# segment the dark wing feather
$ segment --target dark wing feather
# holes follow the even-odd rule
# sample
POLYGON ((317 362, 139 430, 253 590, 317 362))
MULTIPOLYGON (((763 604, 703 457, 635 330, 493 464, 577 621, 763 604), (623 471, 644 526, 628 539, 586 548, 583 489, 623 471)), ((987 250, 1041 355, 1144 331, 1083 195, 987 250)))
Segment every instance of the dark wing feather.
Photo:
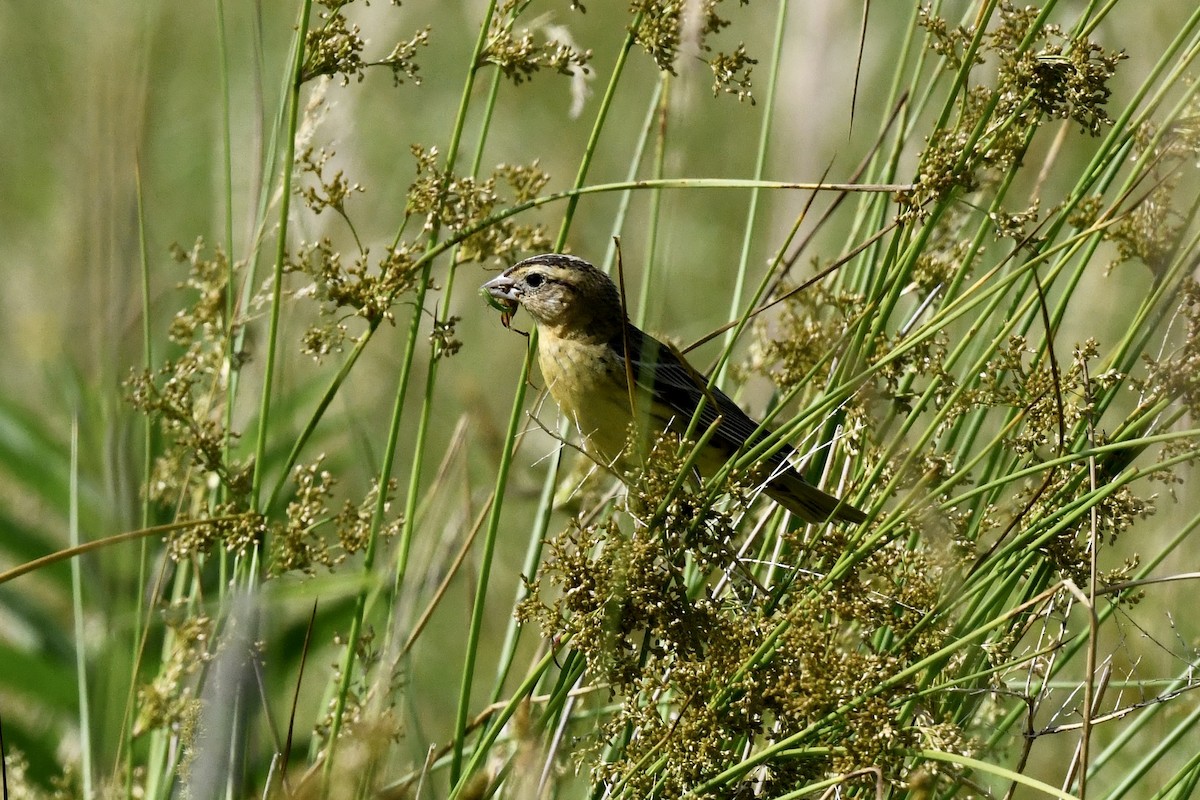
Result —
MULTIPOLYGON (((708 398, 699 414, 699 431, 706 430, 721 416, 720 425, 710 441, 728 455, 751 447, 770 434, 741 410, 737 404, 717 387, 708 388, 706 378, 689 365, 676 351, 645 334, 633 325, 626 324, 625 332, 610 342, 610 348, 618 353, 621 368, 628 368, 637 387, 668 406, 675 414, 675 426, 680 430, 689 423, 702 398, 708 398)), ((790 446, 785 445, 765 463, 773 475, 764 489, 771 497, 808 522, 823 522, 832 518, 857 523, 867 518, 860 510, 811 485, 784 461, 795 452, 790 446)))
MULTIPOLYGON (((677 426, 687 426, 702 398, 708 398, 700 412, 697 431, 704 432, 720 415, 721 421, 712 441, 729 453, 752 446, 770 433, 753 420, 729 397, 716 387, 708 388, 706 378, 683 360, 674 350, 642 332, 634 326, 627 325, 629 357, 636 385, 669 406, 677 415, 677 426)), ((787 445, 767 462, 773 470, 794 451, 787 445)), ((620 354, 624 355, 625 339, 617 339, 610 346, 620 354)))

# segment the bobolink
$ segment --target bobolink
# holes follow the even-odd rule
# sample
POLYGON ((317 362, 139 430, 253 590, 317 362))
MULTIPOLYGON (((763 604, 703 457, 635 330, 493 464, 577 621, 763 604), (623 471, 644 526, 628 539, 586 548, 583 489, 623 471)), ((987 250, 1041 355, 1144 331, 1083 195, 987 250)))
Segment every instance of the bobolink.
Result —
MULTIPOLYGON (((630 422, 638 418, 637 430, 645 437, 669 428, 683 434, 703 399, 697 430, 703 432, 720 420, 696 463, 701 474, 711 475, 733 456, 769 436, 724 393, 708 384, 676 351, 638 329, 625 317, 617 288, 608 276, 581 258, 560 254, 543 254, 521 261, 481 287, 511 313, 522 305, 539 325, 538 362, 548 389, 563 413, 576 425, 589 452, 611 467, 628 467, 637 462, 628 457, 630 422), (637 391, 630 392, 630 377, 637 391)), ((763 491, 806 522, 823 522, 831 519, 859 523, 866 518, 860 510, 810 485, 786 460, 796 451, 786 446, 764 461, 769 478, 763 491)))

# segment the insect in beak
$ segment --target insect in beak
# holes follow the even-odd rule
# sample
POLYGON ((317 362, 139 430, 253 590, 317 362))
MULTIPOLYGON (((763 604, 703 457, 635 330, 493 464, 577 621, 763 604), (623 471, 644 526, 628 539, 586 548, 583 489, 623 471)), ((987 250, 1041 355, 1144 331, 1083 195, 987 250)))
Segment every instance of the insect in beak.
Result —
POLYGON ((528 337, 527 332, 517 330, 511 326, 511 320, 519 308, 518 299, 520 295, 515 282, 506 273, 488 281, 481 286, 481 290, 488 304, 501 312, 501 322, 504 327, 518 332, 528 337))

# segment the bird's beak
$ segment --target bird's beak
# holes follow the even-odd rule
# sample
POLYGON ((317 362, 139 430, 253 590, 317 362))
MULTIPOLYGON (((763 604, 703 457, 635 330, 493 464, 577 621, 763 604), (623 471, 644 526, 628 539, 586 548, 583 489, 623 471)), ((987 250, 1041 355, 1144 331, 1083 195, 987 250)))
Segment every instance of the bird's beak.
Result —
POLYGON ((511 303, 519 302, 520 294, 516 283, 506 272, 488 281, 480 288, 493 298, 511 303))

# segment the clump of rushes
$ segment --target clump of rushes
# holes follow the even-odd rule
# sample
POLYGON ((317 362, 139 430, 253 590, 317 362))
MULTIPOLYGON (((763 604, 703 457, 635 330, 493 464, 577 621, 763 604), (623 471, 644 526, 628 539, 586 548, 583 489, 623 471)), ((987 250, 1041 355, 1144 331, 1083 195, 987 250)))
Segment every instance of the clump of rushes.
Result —
MULTIPOLYGON (((351 556, 371 574, 373 556, 404 529, 405 515, 394 506, 400 483, 394 478, 374 482, 356 497, 339 498, 340 480, 323 453, 304 463, 288 462, 279 488, 261 496, 255 483, 256 464, 232 423, 238 386, 260 340, 245 333, 274 301, 271 282, 258 294, 250 262, 231 263, 219 246, 211 253, 200 240, 190 251, 175 247, 172 256, 189 271, 181 287, 191 293, 190 305, 171 322, 170 341, 177 354, 153 369, 137 370, 128 381, 129 400, 158 426, 161 444, 146 490, 148 501, 176 522, 193 521, 169 536, 169 553, 181 566, 177 584, 198 587, 209 580, 212 564, 228 565, 224 555, 235 555, 233 573, 251 585, 283 575, 309 576, 343 570, 351 556)), ((299 348, 319 361, 343 353, 348 339, 354 343, 349 366, 382 322, 394 323, 397 306, 425 303, 426 292, 440 288, 429 272, 434 255, 452 249, 454 266, 470 262, 495 266, 550 246, 542 224, 527 216, 494 219, 503 211, 541 196, 550 178, 537 164, 502 163, 485 177, 455 171, 439 147, 410 146, 414 165, 400 228, 382 248, 358 226, 356 204, 368 188, 349 177, 332 148, 309 144, 323 115, 328 84, 322 80, 309 98, 301 131, 284 134, 299 144, 287 183, 313 218, 331 212, 347 237, 331 232, 292 246, 285 223, 277 275, 279 300, 313 312, 299 348)), ((405 674, 395 664, 395 641, 377 642, 370 621, 339 619, 336 644, 346 656, 328 680, 334 688, 323 718, 310 729, 331 761, 334 743, 344 744, 330 775, 347 775, 360 782, 395 743, 401 726, 391 708, 405 674)), ((204 707, 199 695, 228 619, 212 616, 199 589, 168 608, 160 669, 137 691, 132 737, 173 736, 192 753, 204 707)), ((387 56, 372 61, 366 37, 347 15, 352 2, 325 2, 304 35, 295 86, 335 76, 344 87, 363 80, 369 67, 387 67, 397 85, 422 83, 416 53, 431 42, 428 28, 395 45, 387 56)), ((518 84, 543 68, 570 75, 585 71, 589 55, 558 41, 531 47, 529 36, 513 37, 512 26, 525 4, 510 4, 493 18, 491 49, 479 54, 477 68, 496 67, 518 84)), ((463 345, 456 332, 457 314, 436 314, 427 339, 434 360, 456 354, 463 345)), ((189 781, 189 757, 159 764, 189 781)), ((324 408, 314 411, 314 427, 324 408)))
POLYGON ((545 41, 539 43, 534 33, 528 29, 522 29, 519 34, 514 31, 521 15, 530 4, 530 0, 502 0, 492 17, 486 44, 480 58, 481 62, 496 66, 506 78, 518 86, 538 73, 546 70, 567 76, 586 75, 592 54, 590 50, 579 50, 563 39, 561 33, 547 28, 545 41))
POLYGON ((616 710, 597 733, 597 746, 624 741, 621 757, 592 767, 594 778, 631 796, 677 796, 715 776, 737 760, 748 742, 782 740, 808 731, 824 745, 798 757, 792 752, 764 761, 745 783, 770 797, 831 772, 849 774, 871 764, 889 774, 899 771, 906 752, 934 738, 962 742, 963 733, 922 711, 913 714, 907 703, 916 685, 914 677, 897 677, 907 665, 936 651, 946 637, 945 623, 929 626, 926 618, 937 604, 945 563, 895 542, 877 549, 859 564, 833 578, 831 572, 847 542, 834 532, 809 539, 799 529, 788 533, 773 556, 774 582, 760 585, 756 569, 737 555, 738 536, 753 519, 747 512, 753 481, 735 481, 719 488, 728 501, 714 508, 710 495, 676 485, 687 449, 667 435, 654 443, 645 470, 629 477, 628 513, 588 524, 574 523, 549 543, 550 552, 519 615, 539 622, 548 635, 566 637, 586 659, 594 680, 617 700, 616 710), (909 640, 903 657, 879 646, 898 639, 909 640), (620 516, 626 516, 632 529, 621 531, 620 516), (651 760, 661 765, 654 773, 644 768, 651 760))
POLYGON ((242 322, 227 318, 229 279, 232 268, 220 248, 208 257, 203 242, 198 241, 189 251, 176 246, 171 252, 176 262, 189 268, 183 286, 195 294, 194 304, 174 315, 169 332, 170 341, 183 352, 156 369, 135 371, 126 383, 130 404, 155 420, 167 445, 154 461, 152 474, 145 490, 150 502, 176 509, 176 520, 209 520, 181 531, 170 539, 171 554, 177 561, 207 554, 215 544, 239 554, 261 539, 266 520, 247 506, 253 464, 230 453, 240 434, 227 427, 227 402, 230 379, 245 355, 228 351, 229 338, 242 322))
POLYGON ((965 86, 953 120, 928 136, 916 175, 915 188, 903 196, 910 213, 926 214, 929 203, 957 192, 973 192, 993 186, 1019 165, 1034 131, 1050 118, 1072 119, 1087 133, 1096 136, 1110 119, 1104 107, 1111 94, 1108 84, 1124 54, 1105 50, 1086 37, 1068 34, 1059 26, 1042 21, 1043 9, 1033 6, 1018 7, 1006 2, 999 3, 997 25, 986 31, 954 25, 922 8, 920 22, 929 35, 928 46, 943 58, 942 65, 956 74, 993 61, 997 76, 992 83, 965 86))
POLYGON ((419 65, 415 60, 418 48, 428 46, 431 29, 427 27, 415 33, 410 39, 398 42, 386 56, 377 61, 365 61, 362 55, 366 45, 358 25, 349 22, 341 10, 352 4, 354 0, 330 0, 321 4, 325 9, 319 15, 319 23, 306 32, 305 60, 300 73, 300 83, 305 83, 322 76, 338 76, 345 87, 353 80, 362 82, 367 68, 383 66, 389 69, 397 86, 408 80, 420 85, 419 65))
POLYGON ((635 0, 630 4, 636 21, 633 31, 637 42, 654 60, 659 69, 673 74, 685 44, 708 64, 713 74, 712 95, 730 94, 754 104, 750 74, 757 60, 747 54, 745 44, 741 42, 730 52, 713 52, 712 39, 731 24, 730 19, 721 15, 722 0, 703 0, 697 4, 680 1, 660 2, 653 0, 635 0))
POLYGON ((133 735, 141 735, 153 729, 180 730, 185 744, 190 747, 194 743, 201 706, 198 690, 204 667, 213 657, 215 622, 211 616, 187 607, 186 603, 176 603, 164 609, 163 620, 173 634, 174 647, 161 666, 159 673, 153 680, 139 690, 136 719, 133 724, 133 735))
MULTIPOLYGON (((499 164, 487 180, 452 175, 439 166, 439 150, 415 145, 411 148, 417 174, 409 189, 405 211, 405 228, 410 218, 424 221, 414 238, 397 241, 376 259, 362 242, 346 210, 346 202, 365 189, 358 183, 350 183, 341 169, 331 174, 327 167, 332 151, 308 149, 301 154, 302 174, 309 180, 298 187, 299 194, 315 215, 332 208, 346 224, 359 249, 348 261, 329 236, 302 245, 285 263, 285 272, 310 281, 296 291, 319 302, 320 321, 308 328, 303 339, 303 350, 318 359, 341 350, 350 331, 344 318, 350 314, 366 320, 372 329, 382 321, 393 322, 392 307, 418 288, 421 277, 421 257, 429 231, 438 229, 460 238, 456 261, 501 265, 523 253, 545 250, 549 242, 542 225, 505 220, 484 227, 479 224, 504 206, 526 202, 538 196, 550 178, 536 165, 499 164)), ((432 336, 438 356, 454 354, 460 345, 453 335, 453 319, 437 320, 432 336)))
MULTIPOLYGON (((1129 533, 1166 509, 1199 453, 1200 288, 1190 276, 1200 250, 1193 173, 1200 147, 1196 87, 1180 80, 1171 109, 1153 84, 1196 53, 1195 19, 1128 109, 1109 108, 1122 52, 1100 48, 1093 30, 1119 3, 1093 4, 1072 24, 1051 22, 1051 9, 985 2, 954 22, 934 6, 914 11, 891 102, 855 112, 860 120, 887 106, 857 180, 875 188, 828 203, 845 239, 832 254, 828 227, 804 209, 814 234, 772 260, 752 303, 741 293, 728 318, 753 317, 722 356, 723 389, 770 386, 764 423, 805 454, 798 469, 869 513, 863 525, 803 525, 757 495, 763 479, 750 454, 705 484, 691 478, 688 441, 663 436, 620 495, 602 474, 555 508, 556 458, 535 507, 515 500, 530 483, 525 384, 516 388, 508 436, 487 438, 485 459, 451 453, 435 478, 425 462, 445 412, 446 369, 469 381, 496 368, 491 350, 476 363, 458 315, 489 313, 455 275, 464 264, 498 268, 534 251, 563 250, 580 195, 559 192, 540 165, 559 162, 561 151, 488 167, 505 101, 550 74, 578 78, 616 62, 600 104, 646 89, 619 73, 630 50, 642 50, 664 74, 695 54, 713 69, 712 93, 754 102, 751 68, 777 82, 783 48, 769 60, 744 42, 716 49, 737 28, 720 0, 628 3, 619 9, 626 50, 598 60, 520 0, 486 3, 453 131, 437 144, 410 144, 409 185, 395 230, 368 231, 359 212, 369 191, 330 145, 311 144, 325 93, 356 90, 371 67, 384 67, 407 92, 434 82, 415 59, 443 41, 425 28, 378 52, 353 19, 353 2, 321 2, 296 38, 288 101, 310 117, 276 132, 289 147, 261 206, 281 208, 273 275, 255 274, 261 253, 236 261, 203 242, 173 250, 186 300, 170 324, 170 357, 128 379, 130 401, 155 424, 146 511, 182 524, 168 536, 172 584, 146 613, 161 662, 136 670, 126 739, 127 795, 170 796, 202 743, 211 666, 231 643, 231 588, 334 573, 304 648, 295 645, 309 618, 269 626, 238 660, 261 677, 266 698, 219 698, 247 718, 265 706, 271 724, 237 724, 239 762, 220 779, 225 795, 368 796, 431 793, 456 798, 543 793, 613 798, 843 796, 998 797, 1030 776, 1033 748, 1079 754, 1073 776, 1053 779, 1083 794, 1092 724, 1175 707, 1196 678, 1138 685, 1138 700, 1104 692, 1098 660, 1141 665, 1132 636, 1105 653, 1106 625, 1144 609, 1145 580, 1183 537, 1141 555, 1129 533), (360 357, 380 330, 397 365, 393 416, 354 418, 373 478, 354 482, 337 435, 313 448, 360 357), (284 391, 269 383, 255 420, 250 381, 276 375, 289 348, 336 367, 296 435, 281 421, 284 391), (497 619, 496 584, 508 578, 525 589, 502 649, 485 650, 497 619), (447 699, 425 697, 430 662, 439 692, 461 662, 457 719, 445 723, 447 699), (1137 295, 1096 313, 1096 283, 1120 276, 1137 295), (557 240, 531 212, 571 195, 557 240), (303 658, 292 749, 278 739, 303 658), (527 530, 527 580, 500 552, 527 530), (461 637, 443 607, 467 594, 471 627, 461 637), (303 242, 289 225, 302 214, 317 232, 303 242), (462 508, 442 502, 460 470, 462 508), (474 593, 460 591, 463 571, 479 577, 474 593)), ((661 177, 676 160, 674 104, 686 85, 662 78, 643 126, 661 177)), ((611 127, 578 144, 582 195, 611 127)), ((756 229, 747 233, 745 263, 778 244, 756 229)), ((712 280, 714 263, 697 260, 686 280, 712 280)), ((652 230, 673 207, 652 203, 652 230)), ((1131 665, 1119 676, 1135 685, 1144 675, 1131 665)))
POLYGON ((417 179, 409 190, 406 214, 424 217, 426 230, 439 226, 458 243, 457 261, 497 265, 506 264, 520 253, 540 250, 550 245, 541 223, 528 224, 506 219, 478 230, 480 223, 504 206, 521 204, 538 196, 550 178, 535 162, 529 165, 499 164, 487 179, 451 174, 438 164, 439 150, 413 145, 412 152, 416 160, 417 179))
MULTIPOLYGON (((285 511, 285 521, 270 528, 270 540, 272 548, 271 567, 274 573, 297 571, 315 575, 318 565, 333 570, 349 557, 366 549, 372 513, 378 502, 378 487, 371 488, 357 504, 347 499, 335 513, 331 508, 336 480, 329 471, 322 468, 324 455, 312 463, 299 465, 294 470, 294 494, 285 511)), ((379 530, 379 537, 386 542, 395 536, 403 522, 399 516, 389 515, 379 530)), ((385 512, 390 511, 397 482, 391 481, 384 504, 385 512)))
MULTIPOLYGON (((873 525, 806 532, 777 524, 735 486, 680 486, 684 446, 661 442, 624 500, 598 516, 584 513, 554 540, 519 615, 583 654, 595 686, 608 689, 614 701, 591 710, 606 717, 585 757, 594 779, 612 797, 674 797, 687 792, 776 797, 808 784, 883 793, 918 784, 926 793, 971 791, 976 776, 953 763, 1000 756, 994 720, 1010 732, 1055 696, 1038 669, 1094 685, 1096 674, 1082 674, 1069 626, 1053 621, 1088 586, 1092 598, 1141 574, 1137 554, 1102 559, 1161 504, 1142 479, 1182 481, 1178 468, 1198 458, 1196 433, 1176 425, 1194 412, 1197 291, 1185 274, 1195 257, 1195 205, 1179 198, 1180 166, 1197 155, 1191 122, 1173 123, 1168 133, 1147 121, 1113 133, 1109 84, 1124 54, 1102 49, 1086 36, 1047 22, 1042 9, 1000 4, 985 30, 921 13, 927 48, 960 83, 917 158, 916 178, 893 209, 891 246, 851 260, 830 280, 801 290, 776 282, 781 307, 755 321, 749 359, 734 374, 769 378, 778 389, 778 420, 795 414, 837 441, 812 459, 834 474, 857 472, 872 489, 873 525), (1096 335, 1064 341, 1062 332, 1083 298, 1072 293, 1101 243, 1115 243, 1118 269, 1143 261, 1159 278, 1136 335, 1104 346, 1096 335), (1110 170, 1134 153, 1120 189, 1085 175, 1056 199, 1040 178, 1024 201, 1014 191, 1045 126, 1062 120, 1072 128, 1062 133, 1111 147, 1110 170), (1147 449, 1156 455, 1147 468, 1132 465, 1147 449), (1156 337, 1164 359, 1142 355, 1156 337), (1140 437, 1166 433, 1154 447, 1140 437), (913 757, 934 750, 943 760, 913 757), (997 608, 993 592, 1011 599, 997 608)), ((667 6, 645 11, 636 34, 667 69, 678 47, 667 6)), ((861 216, 888 219, 880 198, 863 199, 861 216)), ((1064 703, 1078 715, 1083 693, 1064 703)))

